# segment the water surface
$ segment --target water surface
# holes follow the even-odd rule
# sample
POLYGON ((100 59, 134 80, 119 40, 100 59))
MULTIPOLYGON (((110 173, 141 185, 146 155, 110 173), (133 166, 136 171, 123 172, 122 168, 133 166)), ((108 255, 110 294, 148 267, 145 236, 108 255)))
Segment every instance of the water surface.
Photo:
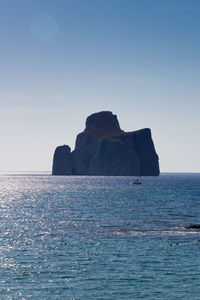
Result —
POLYGON ((200 174, 163 174, 159 177, 153 178, 149 177, 142 180, 142 185, 131 185, 132 177, 93 177, 36 175, 28 174, 0 175, 0 231, 0 299, 133 299, 199 299, 200 289, 200 229, 185 229, 185 225, 200 224, 200 174))

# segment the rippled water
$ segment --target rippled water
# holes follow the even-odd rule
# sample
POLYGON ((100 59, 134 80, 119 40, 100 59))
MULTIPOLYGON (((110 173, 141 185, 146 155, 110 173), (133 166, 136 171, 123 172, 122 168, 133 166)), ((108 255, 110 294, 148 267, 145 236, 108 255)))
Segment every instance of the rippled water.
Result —
POLYGON ((185 229, 185 225, 200 224, 200 174, 163 174, 157 178, 144 178, 141 185, 131 185, 132 178, 128 177, 68 177, 40 175, 14 175, 0 175, 0 178, 0 291, 0 299, 134 299, 200 299, 200 229, 185 229))

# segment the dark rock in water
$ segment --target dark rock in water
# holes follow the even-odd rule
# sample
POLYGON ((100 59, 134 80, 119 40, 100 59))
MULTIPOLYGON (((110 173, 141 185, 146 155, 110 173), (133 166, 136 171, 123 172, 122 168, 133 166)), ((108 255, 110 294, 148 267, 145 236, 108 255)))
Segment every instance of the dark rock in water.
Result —
POLYGON ((72 173, 72 166, 71 151, 70 147, 68 145, 64 145, 56 148, 54 155, 53 162, 53 167, 52 174, 55 175, 71 175, 72 173))
POLYGON ((86 127, 84 131, 77 136, 75 150, 71 154, 68 146, 61 146, 56 149, 54 156, 52 175, 106 175, 137 176, 159 176, 159 166, 158 159, 151 136, 151 131, 147 128, 132 132, 125 132, 121 130, 117 118, 117 116, 108 111, 103 111, 89 116, 86 121, 86 127))
POLYGON ((195 224, 193 225, 185 226, 185 229, 200 229, 200 225, 199 224, 195 224))

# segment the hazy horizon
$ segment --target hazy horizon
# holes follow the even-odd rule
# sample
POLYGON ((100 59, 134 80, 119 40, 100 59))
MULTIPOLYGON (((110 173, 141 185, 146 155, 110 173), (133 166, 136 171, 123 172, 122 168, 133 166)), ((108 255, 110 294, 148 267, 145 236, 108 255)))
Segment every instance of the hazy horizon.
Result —
POLYGON ((200 173, 200 159, 199 152, 200 146, 199 135, 200 87, 199 83, 200 71, 200 42, 199 38, 200 18, 200 3, 196 0, 169 0, 165 1, 155 0, 150 1, 130 0, 84 0, 60 0, 56 2, 52 0, 17 0, 0 1, 1 27, 0 31, 1 43, 0 61, 1 65, 0 82, 1 141, 0 154, 0 172, 38 172, 51 171, 54 151, 58 145, 68 144, 73 150, 77 134, 84 130, 86 117, 91 114, 99 111, 108 110, 117 115, 121 128, 125 131, 134 131, 146 127, 151 128, 152 136, 159 159, 161 172, 182 172, 200 173))
MULTIPOLYGON (((20 170, 18 171, 12 170, 8 171, 0 171, 0 175, 38 175, 52 175, 52 174, 52 170, 44 171, 36 171, 38 170, 31 171, 25 170, 27 171, 20 170)), ((138 177, 138 176, 128 175, 129 176, 123 175, 53 175, 54 176, 74 177, 138 177)), ((179 172, 173 171, 175 172, 160 172, 160 175, 158 175, 158 176, 167 174, 177 174, 181 175, 188 174, 194 174, 199 175, 200 173, 200 172, 179 172)), ((157 176, 151 176, 140 176, 141 177, 158 177, 157 176)))

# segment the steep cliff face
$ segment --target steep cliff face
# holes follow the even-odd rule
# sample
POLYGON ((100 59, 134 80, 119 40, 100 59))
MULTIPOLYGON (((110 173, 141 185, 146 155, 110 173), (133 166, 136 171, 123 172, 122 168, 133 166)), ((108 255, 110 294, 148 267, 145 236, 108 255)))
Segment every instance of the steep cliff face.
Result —
POLYGON ((116 115, 114 115, 110 112, 100 112, 91 115, 87 118, 85 130, 77 136, 75 150, 71 152, 69 146, 63 146, 57 147, 54 155, 52 175, 86 175, 139 176, 159 176, 159 166, 158 159, 151 136, 151 131, 147 128, 132 132, 125 132, 121 130, 116 115))
POLYGON ((72 173, 72 166, 71 151, 70 147, 68 145, 64 145, 56 148, 54 155, 53 162, 53 167, 52 174, 55 175, 71 175, 72 173))

